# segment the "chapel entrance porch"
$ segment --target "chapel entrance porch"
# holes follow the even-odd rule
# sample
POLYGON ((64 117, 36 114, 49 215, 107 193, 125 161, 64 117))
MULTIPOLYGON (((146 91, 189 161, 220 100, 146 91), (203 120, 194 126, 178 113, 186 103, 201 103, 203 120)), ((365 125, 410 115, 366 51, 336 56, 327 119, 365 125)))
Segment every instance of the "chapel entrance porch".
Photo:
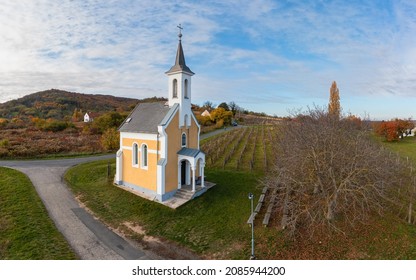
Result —
POLYGON ((199 150, 195 149, 186 148, 182 148, 178 153, 178 190, 182 189, 183 186, 191 186, 193 192, 196 192, 197 185, 200 185, 203 189, 205 185, 204 178, 205 154, 199 150))

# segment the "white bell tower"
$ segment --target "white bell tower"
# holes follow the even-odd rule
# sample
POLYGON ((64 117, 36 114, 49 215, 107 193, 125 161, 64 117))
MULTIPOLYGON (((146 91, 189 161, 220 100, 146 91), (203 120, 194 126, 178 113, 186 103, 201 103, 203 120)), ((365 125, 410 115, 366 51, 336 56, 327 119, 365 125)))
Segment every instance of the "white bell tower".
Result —
POLYGON ((191 112, 191 78, 194 74, 186 64, 181 42, 182 35, 181 31, 183 28, 179 24, 179 32, 178 36, 179 40, 175 63, 168 72, 167 70, 166 74, 168 75, 169 90, 168 103, 170 108, 175 104, 179 104, 179 118, 180 116, 179 125, 180 127, 185 126, 189 127, 190 126, 192 110, 191 112))

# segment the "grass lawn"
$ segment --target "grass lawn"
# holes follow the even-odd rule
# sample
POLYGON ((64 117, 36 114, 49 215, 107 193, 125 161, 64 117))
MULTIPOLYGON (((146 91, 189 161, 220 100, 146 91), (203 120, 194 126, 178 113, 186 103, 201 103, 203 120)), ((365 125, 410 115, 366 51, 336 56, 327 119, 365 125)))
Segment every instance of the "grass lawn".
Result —
POLYGON ((408 157, 410 161, 411 159, 416 165, 416 137, 407 137, 399 141, 395 142, 388 142, 383 140, 383 138, 378 137, 378 140, 382 142, 385 146, 393 151, 398 153, 404 158, 408 157))
POLYGON ((0 167, 0 259, 31 260, 70 259, 77 258, 64 238, 58 231, 53 223, 49 218, 46 210, 29 179, 23 174, 14 170, 0 167))
MULTIPOLYGON (((257 194, 261 191, 256 188, 258 176, 252 173, 206 170, 207 180, 218 184, 213 188, 203 195, 174 210, 160 204, 146 200, 114 186, 106 179, 107 169, 107 160, 79 165, 69 170, 65 177, 74 192, 98 217, 111 226, 123 230, 123 223, 130 222, 141 225, 148 235, 160 237, 189 248, 195 252, 208 258, 245 259, 250 255, 250 228, 246 223, 250 213, 250 203, 248 197, 249 191, 257 194)), ((114 174, 115 165, 113 160, 112 169, 114 174)))

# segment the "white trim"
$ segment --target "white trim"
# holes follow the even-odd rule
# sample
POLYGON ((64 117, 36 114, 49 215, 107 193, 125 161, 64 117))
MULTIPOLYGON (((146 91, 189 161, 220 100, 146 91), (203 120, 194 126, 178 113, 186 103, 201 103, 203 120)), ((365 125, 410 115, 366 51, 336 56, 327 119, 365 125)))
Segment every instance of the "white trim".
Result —
POLYGON ((119 149, 116 154, 116 169, 115 180, 118 185, 123 179, 122 178, 122 171, 123 157, 123 153, 122 149, 119 149))
POLYGON ((139 158, 140 160, 139 153, 140 155, 139 146, 137 142, 133 142, 132 146, 131 150, 132 148, 132 167, 138 168, 140 163, 139 158), (133 146, 137 145, 137 163, 135 163, 135 159, 136 155, 133 147, 135 147, 133 146))
MULTIPOLYGON (((157 154, 157 150, 149 149, 148 150, 148 154, 157 154)), ((132 147, 126 146, 122 146, 123 151, 124 150, 128 150, 132 151, 132 147)), ((141 144, 145 144, 147 143, 143 143, 141 144)))
POLYGON ((148 149, 148 145, 146 143, 142 143, 140 147, 140 160, 141 158, 140 165, 141 169, 148 170, 149 164, 148 149), (145 159, 144 152, 144 146, 146 146, 146 157, 145 159), (144 162, 146 162, 146 165, 144 165, 144 162))
POLYGON ((187 132, 182 132, 180 142, 181 140, 181 147, 187 147, 188 145, 187 146, 188 142, 188 137, 186 133, 187 132), (183 135, 185 135, 185 144, 183 144, 183 135))
POLYGON ((147 133, 143 133, 125 132, 120 132, 120 139, 124 138, 131 139, 149 140, 152 140, 157 141, 157 133, 153 134, 147 133))
POLYGON ((157 193, 162 196, 165 192, 165 170, 167 162, 167 135, 166 135, 164 126, 158 126, 159 136, 160 146, 159 144, 160 150, 160 160, 164 159, 163 160, 161 165, 157 164, 157 193))
MULTIPOLYGON (((199 145, 200 141, 200 125, 199 125, 197 120, 193 112, 191 114, 192 119, 193 118, 198 130, 197 134, 198 134, 197 148, 199 151, 200 147, 199 145)), ((191 120, 190 126, 192 125, 192 121, 191 120)))

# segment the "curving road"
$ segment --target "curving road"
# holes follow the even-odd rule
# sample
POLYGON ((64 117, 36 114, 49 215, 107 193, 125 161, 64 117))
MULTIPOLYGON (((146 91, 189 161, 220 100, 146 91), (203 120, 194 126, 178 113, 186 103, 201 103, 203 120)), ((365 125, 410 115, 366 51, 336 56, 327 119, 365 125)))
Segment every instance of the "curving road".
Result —
POLYGON ((9 167, 20 171, 27 175, 32 182, 45 206, 49 214, 59 231, 62 233, 76 253, 81 259, 99 260, 130 259, 154 259, 158 257, 148 251, 143 250, 136 247, 109 229, 103 224, 95 219, 78 204, 73 195, 68 189, 63 179, 66 170, 75 165, 86 162, 98 160, 114 158, 116 155, 107 155, 93 157, 47 160, 0 161, 0 166, 9 167))

